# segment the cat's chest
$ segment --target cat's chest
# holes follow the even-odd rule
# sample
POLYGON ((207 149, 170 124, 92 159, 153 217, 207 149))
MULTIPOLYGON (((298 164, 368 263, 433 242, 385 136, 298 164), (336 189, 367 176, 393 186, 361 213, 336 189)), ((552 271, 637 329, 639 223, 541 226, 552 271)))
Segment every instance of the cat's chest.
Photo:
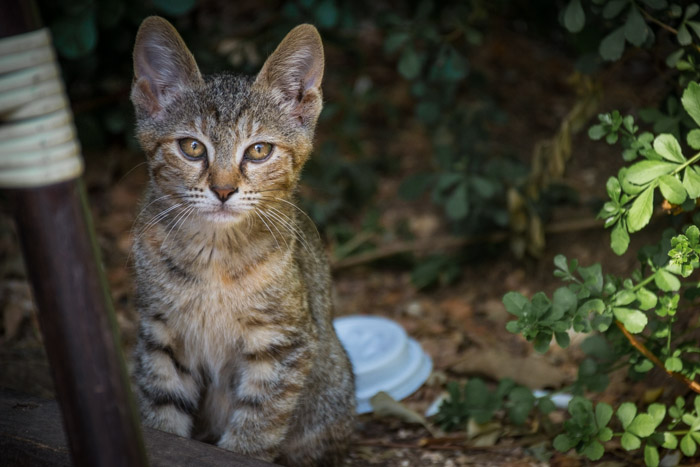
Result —
POLYGON ((209 267, 200 269, 201 279, 195 283, 184 285, 178 290, 171 310, 172 320, 185 359, 192 365, 210 367, 215 373, 232 363, 231 357, 241 352, 255 352, 258 347, 265 347, 273 343, 291 321, 295 321, 305 307, 305 300, 301 285, 288 255, 279 249, 252 261, 241 264, 233 262, 212 262, 209 267))

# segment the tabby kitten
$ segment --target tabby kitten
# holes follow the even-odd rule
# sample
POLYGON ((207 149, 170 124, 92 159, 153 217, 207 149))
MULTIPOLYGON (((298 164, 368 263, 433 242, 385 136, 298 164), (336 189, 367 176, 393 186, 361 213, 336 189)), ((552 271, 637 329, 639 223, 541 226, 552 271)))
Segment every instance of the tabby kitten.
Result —
POLYGON ((254 78, 220 74, 202 77, 194 59, 175 29, 163 18, 149 17, 142 24, 136 38, 131 99, 136 109, 138 138, 146 154, 150 178, 136 227, 133 254, 135 261, 139 335, 134 357, 134 380, 144 422, 151 427, 215 443, 224 449, 293 466, 337 464, 342 458, 354 419, 354 384, 350 363, 333 329, 329 269, 313 225, 293 203, 300 172, 311 151, 314 128, 322 106, 321 85, 324 61, 322 44, 317 30, 311 25, 299 25, 288 34, 254 78))

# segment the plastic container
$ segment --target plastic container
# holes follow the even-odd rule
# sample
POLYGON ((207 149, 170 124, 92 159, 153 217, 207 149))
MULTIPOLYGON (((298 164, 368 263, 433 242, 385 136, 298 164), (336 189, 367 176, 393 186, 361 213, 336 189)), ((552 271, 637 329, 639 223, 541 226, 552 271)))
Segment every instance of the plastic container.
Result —
POLYGON ((341 342, 350 358, 355 376, 357 409, 358 414, 372 412, 369 400, 380 391, 384 391, 398 401, 415 392, 425 381, 432 371, 432 361, 415 340, 407 336, 402 327, 393 321, 386 318, 374 316, 354 315, 334 319, 334 326, 341 342))

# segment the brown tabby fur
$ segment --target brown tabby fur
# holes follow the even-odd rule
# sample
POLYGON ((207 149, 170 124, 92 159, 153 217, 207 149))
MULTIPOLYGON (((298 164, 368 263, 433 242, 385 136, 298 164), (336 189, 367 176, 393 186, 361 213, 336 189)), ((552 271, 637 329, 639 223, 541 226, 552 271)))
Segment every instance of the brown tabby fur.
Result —
POLYGON ((255 78, 222 74, 202 77, 193 57, 174 28, 164 19, 153 17, 145 19, 137 35, 134 53, 135 76, 131 96, 136 111, 138 137, 147 157, 150 178, 135 229, 134 257, 140 327, 134 359, 134 382, 145 424, 183 436, 207 440, 232 451, 293 466, 332 465, 340 463, 352 428, 354 409, 354 385, 350 363, 332 327, 329 269, 312 222, 294 205, 294 194, 302 166, 310 154, 315 125, 322 106, 323 49, 317 30, 308 24, 292 29, 255 78), (194 138, 206 146, 207 154, 203 160, 187 160, 178 143, 182 138, 194 138), (244 150, 258 141, 275 145, 272 154, 264 163, 245 159, 244 150), (234 194, 224 201, 214 191, 223 189, 234 194))

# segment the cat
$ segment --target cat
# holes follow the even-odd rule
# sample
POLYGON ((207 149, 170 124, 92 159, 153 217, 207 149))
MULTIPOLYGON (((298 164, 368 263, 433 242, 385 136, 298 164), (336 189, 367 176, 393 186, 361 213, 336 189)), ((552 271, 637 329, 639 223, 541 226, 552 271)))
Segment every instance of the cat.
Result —
POLYGON ((333 329, 329 267, 315 227, 294 203, 300 172, 310 153, 316 123, 322 107, 321 82, 324 70, 324 52, 319 34, 313 25, 298 25, 283 40, 254 77, 219 74, 204 76, 174 26, 160 17, 145 18, 137 34, 134 49, 134 77, 131 94, 137 120, 137 136, 146 155, 149 178, 141 212, 136 221, 132 253, 135 267, 136 301, 140 322, 133 364, 134 387, 145 425, 183 436, 204 440, 238 453, 291 466, 336 465, 342 461, 354 423, 354 382, 350 362, 333 329))

